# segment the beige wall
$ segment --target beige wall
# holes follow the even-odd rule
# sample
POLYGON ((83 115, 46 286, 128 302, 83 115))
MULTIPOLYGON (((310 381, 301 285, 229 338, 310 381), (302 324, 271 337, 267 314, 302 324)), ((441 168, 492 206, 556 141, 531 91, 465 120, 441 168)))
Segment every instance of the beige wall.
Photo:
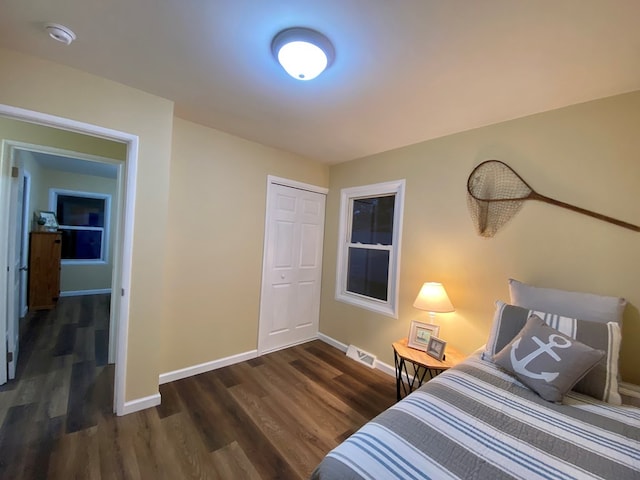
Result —
POLYGON ((33 212, 37 208, 33 207, 39 203, 39 190, 38 186, 41 182, 43 168, 39 165, 30 152, 26 151, 20 151, 20 157, 23 163, 24 170, 29 173, 31 184, 29 194, 29 201, 30 211, 28 217, 29 223, 28 228, 30 232, 33 226, 32 224, 33 212))
POLYGON ((163 281, 168 202, 173 106, 172 102, 120 84, 57 64, 0 48, 0 103, 60 116, 136 135, 139 139, 137 189, 132 270, 125 398, 129 400, 157 394, 160 357, 160 321, 162 314, 163 281))
POLYGON ((40 176, 40 182, 32 183, 32 187, 35 191, 37 200, 32 205, 32 211, 41 210, 52 210, 49 206, 49 190, 53 188, 84 192, 99 193, 111 195, 111 207, 110 232, 107 257, 108 261, 104 263, 83 265, 63 264, 61 268, 61 293, 88 290, 98 290, 111 288, 113 264, 113 248, 115 235, 117 198, 117 180, 103 177, 77 174, 46 169, 42 169, 40 176))
POLYGON ((168 372, 256 349, 257 343, 266 197, 267 175, 273 175, 325 187, 328 183, 328 166, 175 118, 173 135, 168 238, 167 242, 165 315, 162 326, 162 372, 168 372))
POLYGON ((625 311, 621 365, 623 379, 640 384, 640 353, 637 348, 640 337, 640 234, 553 206, 531 201, 492 239, 484 239, 475 234, 466 206, 466 180, 473 167, 485 159, 499 159, 509 164, 540 193, 640 225, 640 137, 636 131, 640 122, 640 91, 528 117, 438 139, 335 166, 330 169, 330 192, 328 196, 320 331, 346 344, 353 343, 379 356, 380 360, 393 364, 391 342, 408 334, 410 319, 428 320, 427 313, 414 309, 411 304, 424 281, 443 281, 456 310, 454 314, 437 315, 443 339, 468 353, 485 343, 496 299, 508 300, 507 278, 512 277, 538 285, 626 297, 632 303, 625 311), (334 301, 339 198, 340 188, 407 178, 401 266, 399 319, 393 319, 334 301))
POLYGON ((140 145, 133 253, 126 400, 157 394, 158 374, 256 349, 267 174, 275 175, 322 186, 329 186, 320 331, 347 344, 354 343, 392 364, 391 341, 407 335, 410 319, 426 320, 427 314, 410 307, 422 281, 444 281, 457 313, 439 316, 442 337, 467 353, 484 343, 491 320, 494 299, 508 299, 507 280, 510 276, 541 285, 625 296, 633 304, 626 310, 623 347, 623 377, 640 384, 640 374, 633 368, 640 358, 632 349, 640 337, 638 234, 554 207, 529 201, 511 223, 492 240, 475 235, 465 204, 465 182, 472 167, 486 158, 499 158, 511 164, 540 192, 635 223, 640 223, 640 202, 635 201, 640 181, 640 140, 635 132, 640 121, 640 92, 602 100, 462 133, 328 168, 323 165, 173 117, 173 102, 66 67, 0 48, 0 102, 139 135, 140 145), (338 196, 341 188, 402 178, 407 180, 400 287, 400 318, 395 320, 334 301, 338 196))
MULTIPOLYGON (((58 129, 0 117, 0 139, 44 147, 50 147, 124 161, 126 157, 126 144, 58 129)), ((112 194, 112 214, 111 232, 115 232, 116 198, 117 180, 99 177, 57 172, 41 168, 29 151, 20 151, 24 167, 31 175, 30 209, 32 213, 38 210, 49 210, 48 197, 50 188, 61 188, 73 190, 112 194)), ((63 265, 61 272, 61 292, 110 288, 112 267, 114 234, 112 233, 109 246, 108 263, 100 265, 63 265)), ((33 218, 31 213, 29 219, 33 218)))
POLYGON ((8 118, 0 117, 0 135, 1 139, 66 150, 120 160, 126 160, 126 144, 104 139, 41 125, 33 124, 8 118))
MULTIPOLYGON (((126 159, 126 145, 122 143, 99 138, 26 122, 0 117, 0 140, 5 140, 44 147, 52 147, 58 149, 71 151, 123 161, 126 159)), ((41 201, 39 197, 40 193, 37 187, 41 181, 42 169, 28 151, 22 151, 21 156, 25 168, 31 174, 32 188, 30 196, 30 203, 32 207, 41 202, 46 210, 48 198, 41 201)))

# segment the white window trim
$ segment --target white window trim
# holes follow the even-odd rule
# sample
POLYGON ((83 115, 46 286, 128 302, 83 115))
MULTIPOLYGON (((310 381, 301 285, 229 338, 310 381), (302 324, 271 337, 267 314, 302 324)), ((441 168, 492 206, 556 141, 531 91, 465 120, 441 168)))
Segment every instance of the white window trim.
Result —
MULTIPOLYGON (((401 242, 404 203, 405 179, 394 181, 342 189, 341 193, 339 225, 336 285, 335 299, 339 301, 395 318, 398 318, 398 308, 401 242), (347 283, 348 240, 349 225, 352 221, 350 205, 352 199, 381 196, 386 195, 395 195, 393 235, 392 245, 390 249, 388 294, 386 302, 347 291, 346 287, 347 283)), ((375 248, 374 245, 367 248, 375 248)))
POLYGON ((111 215, 111 194, 71 190, 55 188, 49 188, 49 209, 55 213, 57 210, 57 196, 61 195, 76 196, 80 197, 101 199, 105 200, 105 225, 103 229, 99 227, 83 227, 65 226, 65 229, 88 230, 103 230, 103 234, 101 243, 102 247, 101 258, 97 260, 89 259, 62 259, 61 262, 64 265, 92 265, 107 264, 109 260, 109 246, 111 215))

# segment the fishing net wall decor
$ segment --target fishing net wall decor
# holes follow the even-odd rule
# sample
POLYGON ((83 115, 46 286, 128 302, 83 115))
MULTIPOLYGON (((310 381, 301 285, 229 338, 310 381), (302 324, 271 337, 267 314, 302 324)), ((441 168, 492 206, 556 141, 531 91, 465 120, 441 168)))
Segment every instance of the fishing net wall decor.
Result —
POLYGON ((640 227, 632 224, 541 195, 533 190, 516 172, 503 162, 496 160, 488 160, 476 166, 469 176, 467 183, 467 204, 474 224, 479 235, 485 237, 493 237, 520 209, 526 200, 537 200, 558 206, 630 229, 640 233, 640 227))

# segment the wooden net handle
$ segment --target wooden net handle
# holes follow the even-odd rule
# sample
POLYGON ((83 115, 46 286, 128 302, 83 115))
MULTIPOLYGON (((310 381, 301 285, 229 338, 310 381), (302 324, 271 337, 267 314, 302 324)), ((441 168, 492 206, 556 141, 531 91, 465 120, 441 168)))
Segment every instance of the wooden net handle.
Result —
POLYGON ((590 216, 597 219, 605 221, 636 232, 640 232, 640 226, 632 224, 607 216, 585 209, 554 199, 541 195, 534 191, 527 198, 541 201, 547 203, 558 206, 580 213, 590 216))

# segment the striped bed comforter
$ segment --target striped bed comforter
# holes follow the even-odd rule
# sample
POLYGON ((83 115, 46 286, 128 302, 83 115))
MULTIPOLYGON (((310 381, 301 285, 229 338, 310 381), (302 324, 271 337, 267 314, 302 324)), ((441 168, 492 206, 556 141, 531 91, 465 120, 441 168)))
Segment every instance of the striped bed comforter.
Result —
POLYGON ((329 453, 312 474, 312 480, 455 479, 602 479, 613 480, 640 479, 640 409, 629 406, 613 406, 579 394, 570 393, 561 405, 547 402, 511 377, 475 354, 456 367, 443 373, 374 419, 329 453))

